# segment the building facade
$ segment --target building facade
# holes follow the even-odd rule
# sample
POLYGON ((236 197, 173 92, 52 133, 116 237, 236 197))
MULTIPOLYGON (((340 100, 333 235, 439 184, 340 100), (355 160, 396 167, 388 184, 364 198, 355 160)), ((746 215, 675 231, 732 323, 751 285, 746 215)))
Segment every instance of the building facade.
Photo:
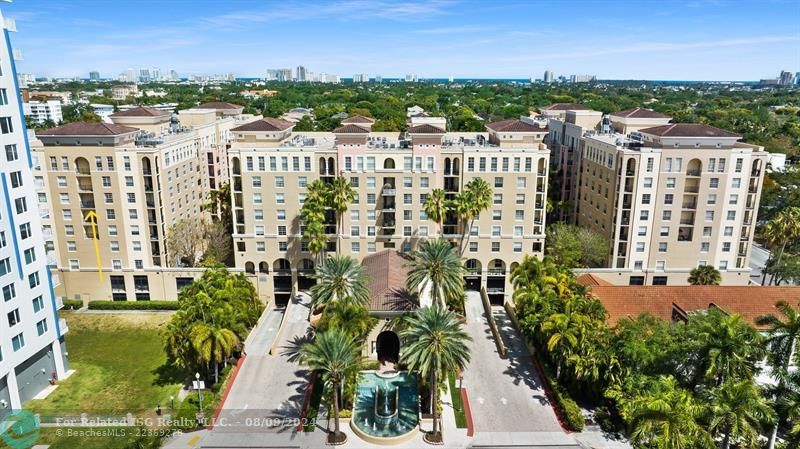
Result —
POLYGON ((290 292, 310 286, 315 260, 303 241, 300 213, 308 184, 318 179, 328 183, 338 176, 347 178, 358 193, 339 226, 329 225, 329 251, 336 250, 359 259, 385 249, 409 252, 426 239, 435 238, 440 232, 457 243, 465 226, 449 216, 442 230, 424 214, 423 203, 433 188, 441 188, 453 196, 475 177, 484 178, 493 189, 493 204, 475 220, 464 246, 464 256, 469 274, 465 280, 469 289, 486 286, 494 302, 502 302, 510 292, 509 273, 525 254, 541 255, 544 247, 544 227, 549 151, 543 142, 547 128, 526 118, 489 124, 485 133, 448 133, 442 128, 427 124, 412 127, 405 133, 371 131, 372 119, 356 116, 344 120, 341 127, 332 132, 294 132, 292 123, 278 119, 266 118, 233 129, 234 142, 228 154, 231 171, 236 266, 255 277, 260 291, 267 291, 279 303, 287 300, 290 292))
MULTIPOLYGON (((68 367, 63 337, 68 331, 66 322, 57 315, 62 301, 53 293, 53 286, 58 284, 58 278, 51 277, 45 255, 45 238, 37 207, 39 203, 31 171, 35 161, 29 147, 13 54, 8 29, 4 29, 2 47, 5 56, 0 58, 0 91, 5 100, 0 107, 0 144, 3 148, 0 167, 0 186, 4 202, 0 210, 0 287, 3 299, 0 303, 0 385, 0 418, 12 410, 20 409, 23 403, 33 398, 57 379, 65 377, 68 367)), ((5 23, 0 13, 0 23, 5 23)))
POLYGON ((141 107, 110 115, 114 123, 73 123, 40 132, 34 149, 40 164, 34 167, 35 181, 38 188, 45 233, 53 237, 48 243, 50 262, 63 280, 56 292, 71 299, 91 300, 95 299, 136 300, 176 298, 178 290, 200 274, 200 270, 186 267, 167 247, 168 232, 172 225, 183 219, 209 219, 202 206, 208 202, 209 192, 227 182, 227 147, 235 118, 218 115, 215 109, 189 109, 177 114, 141 107))
POLYGON ((57 100, 50 100, 42 101, 32 100, 24 104, 24 112, 25 116, 29 116, 36 123, 41 124, 49 121, 56 125, 63 120, 61 101, 57 100))

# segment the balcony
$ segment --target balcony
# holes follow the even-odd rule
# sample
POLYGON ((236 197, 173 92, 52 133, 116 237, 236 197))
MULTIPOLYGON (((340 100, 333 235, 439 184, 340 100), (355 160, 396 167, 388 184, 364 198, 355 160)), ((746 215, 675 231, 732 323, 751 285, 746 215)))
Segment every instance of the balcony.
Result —
POLYGON ((699 169, 697 170, 687 170, 686 175, 688 176, 697 177, 701 175, 701 171, 699 169))
POLYGON ((394 185, 393 185, 388 184, 383 186, 382 193, 383 196, 396 196, 397 191, 394 185))
POLYGON ((690 201, 684 201, 682 204, 682 208, 685 209, 692 209, 692 210, 696 209, 697 205, 697 201, 696 200, 692 200, 690 201))
POLYGON ((53 274, 51 277, 53 287, 59 286, 61 284, 59 275, 53 274))
POLYGON ((60 334, 62 335, 66 334, 69 330, 69 328, 67 322, 64 318, 60 318, 59 320, 59 324, 60 334))
POLYGON ((55 297, 55 304, 56 310, 60 310, 64 307, 63 298, 59 296, 55 297))
POLYGON ((487 276, 492 277, 500 277, 505 276, 505 270, 501 268, 491 268, 487 270, 487 276))
POLYGON ((761 172, 761 170, 759 169, 754 169, 751 171, 751 175, 752 177, 756 177, 760 176, 761 172))
POLYGON ((80 207, 83 209, 95 209, 95 203, 92 199, 92 201, 80 201, 80 207))

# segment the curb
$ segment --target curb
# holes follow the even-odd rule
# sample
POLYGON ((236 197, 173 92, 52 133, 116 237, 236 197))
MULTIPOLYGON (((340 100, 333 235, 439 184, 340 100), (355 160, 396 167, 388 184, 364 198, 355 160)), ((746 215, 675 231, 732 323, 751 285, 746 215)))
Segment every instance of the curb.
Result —
POLYGON ((213 429, 217 419, 220 414, 234 383, 239 372, 246 358, 246 354, 242 354, 238 361, 233 373, 232 373, 228 383, 217 407, 212 417, 211 424, 206 428, 213 429))
POLYGON ((466 389, 462 387, 460 393, 461 391, 462 404, 464 408, 464 412, 467 420, 467 436, 471 438, 474 434, 474 427, 470 404, 469 403, 467 391, 466 389))

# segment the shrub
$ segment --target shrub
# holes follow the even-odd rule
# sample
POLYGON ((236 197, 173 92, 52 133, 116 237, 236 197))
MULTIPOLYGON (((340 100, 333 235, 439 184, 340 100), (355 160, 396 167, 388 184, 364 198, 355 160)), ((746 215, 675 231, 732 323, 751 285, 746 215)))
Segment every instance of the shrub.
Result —
POLYGON ((67 310, 77 310, 83 307, 83 301, 81 300, 70 300, 66 299, 64 300, 63 301, 64 309, 67 310))
POLYGON ((96 301, 90 301, 88 305, 88 309, 93 310, 177 310, 179 302, 175 301, 168 301, 164 300, 158 301, 105 301, 100 300, 96 301))
POLYGON ((557 411, 563 420, 565 425, 572 431, 579 432, 583 430, 585 423, 583 414, 579 405, 571 398, 569 394, 556 380, 549 366, 541 360, 539 356, 540 352, 536 351, 538 363, 544 375, 544 380, 549 386, 555 398, 557 411))

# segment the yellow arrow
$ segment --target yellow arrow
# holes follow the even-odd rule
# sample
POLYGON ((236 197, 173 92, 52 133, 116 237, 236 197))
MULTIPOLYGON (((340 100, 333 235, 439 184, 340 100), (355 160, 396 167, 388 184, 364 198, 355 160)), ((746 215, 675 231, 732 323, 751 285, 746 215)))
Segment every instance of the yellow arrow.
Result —
POLYGON ((102 268, 99 250, 96 225, 97 215, 94 210, 90 210, 86 215, 84 219, 85 221, 89 221, 91 223, 94 247, 96 254, 98 273, 99 280, 102 282, 102 268))

